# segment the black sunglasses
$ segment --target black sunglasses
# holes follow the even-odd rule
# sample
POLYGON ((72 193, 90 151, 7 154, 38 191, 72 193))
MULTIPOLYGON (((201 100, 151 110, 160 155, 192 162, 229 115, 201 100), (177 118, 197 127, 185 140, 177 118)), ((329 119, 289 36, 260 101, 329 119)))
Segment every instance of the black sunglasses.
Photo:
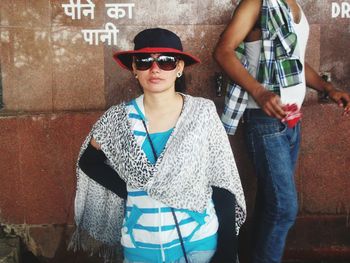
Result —
POLYGON ((170 55, 161 55, 157 57, 153 57, 148 54, 144 55, 136 55, 134 59, 135 65, 137 70, 143 71, 147 70, 151 68, 154 62, 156 62, 159 68, 166 71, 170 71, 175 69, 177 65, 178 60, 179 59, 175 57, 170 55))

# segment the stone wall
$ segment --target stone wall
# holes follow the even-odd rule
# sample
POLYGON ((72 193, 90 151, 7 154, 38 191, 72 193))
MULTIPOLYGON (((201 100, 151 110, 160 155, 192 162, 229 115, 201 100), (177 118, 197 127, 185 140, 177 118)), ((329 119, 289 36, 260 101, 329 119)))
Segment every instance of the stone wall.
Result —
MULTIPOLYGON (((95 20, 83 16, 81 20, 73 20, 65 15, 61 6, 66 0, 9 0, 0 2, 0 56, 4 107, 0 112, 0 221, 7 232, 21 237, 23 248, 38 256, 42 262, 98 262, 83 255, 66 252, 66 246, 73 228, 73 206, 75 186, 75 164, 80 145, 93 124, 107 107, 136 96, 139 92, 138 86, 130 73, 119 68, 112 59, 113 51, 133 48, 131 40, 138 31, 147 27, 164 27, 174 31, 182 38, 185 50, 198 56, 203 61, 201 65, 188 68, 186 75, 189 88, 188 93, 213 99, 220 112, 223 106, 223 97, 216 97, 214 75, 220 70, 211 57, 213 49, 237 2, 228 0, 206 0, 134 1, 133 18, 113 20, 106 15, 106 3, 131 3, 124 0, 95 0, 95 20), (83 39, 81 29, 101 29, 108 22, 113 22, 119 29, 118 46, 98 45, 88 45, 83 39)), ((316 93, 309 91, 304 109, 302 148, 296 178, 298 186, 300 211, 297 223, 289 235, 285 260, 298 260, 350 259, 349 205, 350 201, 349 138, 350 120, 341 116, 341 111, 333 104, 319 104, 316 93)), ((350 1, 300 1, 310 23, 311 31, 306 60, 319 72, 330 72, 336 86, 350 91, 350 53, 347 49, 350 45, 350 20, 346 18, 331 18, 331 2, 341 3, 350 1)), ((242 230, 241 241, 242 263, 249 253, 246 245, 249 234, 251 213, 254 203, 255 181, 251 164, 248 160, 243 141, 243 130, 239 128, 237 135, 230 138, 238 164, 248 203, 248 221, 242 230)))

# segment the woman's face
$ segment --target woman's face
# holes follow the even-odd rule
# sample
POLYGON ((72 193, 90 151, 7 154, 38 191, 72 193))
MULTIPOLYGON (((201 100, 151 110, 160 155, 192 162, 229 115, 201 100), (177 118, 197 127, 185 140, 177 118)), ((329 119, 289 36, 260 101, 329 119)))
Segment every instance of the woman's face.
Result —
POLYGON ((175 81, 179 72, 182 74, 184 66, 184 61, 180 60, 173 55, 158 53, 160 54, 144 54, 136 56, 134 58, 132 66, 133 66, 133 71, 143 89, 144 92, 158 93, 171 90, 175 90, 175 81))

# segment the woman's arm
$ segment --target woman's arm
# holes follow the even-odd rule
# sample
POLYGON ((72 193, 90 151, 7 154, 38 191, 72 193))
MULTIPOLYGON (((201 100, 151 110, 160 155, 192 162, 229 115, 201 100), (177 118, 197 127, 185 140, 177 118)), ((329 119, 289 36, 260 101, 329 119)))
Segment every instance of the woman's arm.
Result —
POLYGON ((236 262, 237 252, 237 237, 239 229, 245 221, 246 215, 246 209, 245 200, 240 178, 229 140, 221 121, 216 110, 215 104, 212 101, 208 106, 210 121, 205 128, 209 130, 207 137, 209 156, 206 162, 207 168, 208 183, 213 189, 212 198, 219 223, 218 232, 218 237, 217 250, 213 258, 212 262, 236 262))
POLYGON ((319 91, 323 91, 327 93, 330 98, 339 105, 339 106, 344 108, 344 110, 343 114, 349 114, 350 112, 350 94, 346 92, 335 89, 333 85, 329 82, 327 82, 321 78, 313 68, 307 63, 305 63, 305 74, 307 86, 319 91))
POLYGON ((231 21, 223 33, 214 51, 214 57, 218 63, 230 78, 247 91, 255 100, 264 111, 270 116, 281 119, 286 116, 282 107, 279 96, 267 90, 253 77, 247 71, 236 56, 234 51, 251 33, 260 15, 261 7, 261 1, 253 0, 243 0, 236 9, 231 21))
POLYGON ((237 236, 235 228, 235 196, 231 193, 225 189, 212 186, 213 192, 212 197, 214 204, 215 209, 219 224, 218 233, 218 239, 217 248, 214 256, 211 261, 213 263, 232 262, 236 262, 238 241, 237 243, 237 236))
POLYGON ((95 149, 100 146, 96 143, 93 139, 85 150, 79 160, 79 166, 83 172, 96 182, 115 193, 121 198, 126 199, 127 195, 126 183, 121 179, 116 171, 106 163, 107 158, 106 157, 102 150, 95 149))

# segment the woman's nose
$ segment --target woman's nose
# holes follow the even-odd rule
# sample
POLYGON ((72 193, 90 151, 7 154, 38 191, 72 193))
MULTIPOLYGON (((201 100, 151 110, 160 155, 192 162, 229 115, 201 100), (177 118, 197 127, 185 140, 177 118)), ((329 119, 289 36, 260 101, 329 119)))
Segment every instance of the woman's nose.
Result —
POLYGON ((160 69, 157 63, 155 62, 157 61, 153 61, 153 62, 150 69, 153 73, 153 71, 159 72, 160 69))

